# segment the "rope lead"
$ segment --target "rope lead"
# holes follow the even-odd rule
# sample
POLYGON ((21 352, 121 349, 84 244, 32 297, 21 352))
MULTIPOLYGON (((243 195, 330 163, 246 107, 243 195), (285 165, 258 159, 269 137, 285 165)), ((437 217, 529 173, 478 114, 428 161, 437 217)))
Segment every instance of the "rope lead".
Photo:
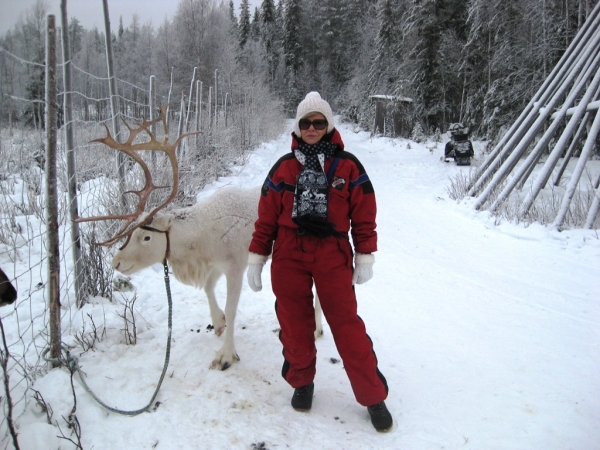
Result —
POLYGON ((50 358, 46 358, 46 354, 49 352, 50 348, 46 348, 42 353, 41 357, 47 362, 65 364, 71 371, 76 370, 82 383, 87 392, 102 406, 109 411, 123 415, 130 416, 135 416, 149 410, 152 406, 157 396, 165 376, 167 370, 170 357, 172 324, 172 300, 170 288, 170 284, 168 267, 166 258, 163 261, 165 286, 167 294, 168 304, 168 334, 167 345, 164 364, 162 372, 156 388, 150 401, 145 407, 131 411, 127 411, 112 407, 103 402, 89 387, 85 381, 84 376, 78 362, 78 358, 72 355, 67 347, 60 345, 67 357, 58 359, 50 358))

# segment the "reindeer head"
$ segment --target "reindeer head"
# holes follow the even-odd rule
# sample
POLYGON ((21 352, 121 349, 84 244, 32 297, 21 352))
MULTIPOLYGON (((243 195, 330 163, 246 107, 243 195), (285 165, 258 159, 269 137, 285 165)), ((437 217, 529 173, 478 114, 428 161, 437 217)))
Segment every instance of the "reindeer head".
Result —
POLYGON ((179 144, 184 137, 199 133, 195 132, 185 133, 179 136, 174 143, 168 143, 168 131, 166 123, 166 107, 161 107, 161 117, 150 121, 142 117, 142 121, 135 129, 123 120, 130 133, 126 142, 122 144, 115 140, 110 134, 109 128, 105 125, 107 136, 91 141, 102 143, 133 158, 142 168, 146 181, 144 187, 138 191, 128 191, 122 194, 132 193, 138 196, 140 200, 136 209, 133 213, 113 216, 100 216, 85 218, 78 218, 76 222, 82 222, 121 219, 126 221, 123 227, 110 239, 95 245, 112 246, 123 238, 127 239, 120 250, 124 249, 128 244, 134 232, 151 222, 156 213, 170 203, 175 197, 177 193, 179 180, 178 175, 178 166, 176 156, 176 151, 179 144), (169 159, 173 174, 173 183, 170 196, 160 205, 142 216, 147 202, 152 192, 158 189, 165 189, 169 186, 154 186, 151 173, 145 162, 136 152, 148 150, 163 151, 169 159), (164 130, 164 140, 159 142, 149 128, 162 119, 164 130), (132 143, 141 132, 145 132, 151 140, 144 142, 132 143))
MULTIPOLYGON (((171 214, 163 214, 155 216, 148 224, 134 229, 128 240, 128 244, 117 252, 112 261, 113 268, 126 275, 137 272, 154 264, 163 262, 166 257, 169 250, 169 239, 168 234, 172 216, 171 214)), ((143 213, 139 219, 140 222, 146 222, 147 214, 143 213)))

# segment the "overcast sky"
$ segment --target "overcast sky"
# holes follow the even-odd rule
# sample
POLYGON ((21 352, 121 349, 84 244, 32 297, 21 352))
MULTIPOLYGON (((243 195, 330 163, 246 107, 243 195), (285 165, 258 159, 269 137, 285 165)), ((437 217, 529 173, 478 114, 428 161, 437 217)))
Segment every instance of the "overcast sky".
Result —
MULTIPOLYGON (((176 12, 179 1, 175 0, 109 0, 108 4, 110 16, 111 29, 116 31, 119 21, 119 17, 123 17, 124 26, 130 25, 132 14, 137 13, 141 23, 144 24, 150 21, 156 29, 161 25, 165 17, 172 18, 176 12)), ((100 30, 104 31, 103 12, 103 0, 67 0, 68 18, 77 17, 84 28, 89 29, 96 27, 100 30)), ((10 30, 21 16, 24 20, 27 11, 35 4, 36 0, 0 0, 0 36, 10 30)), ((61 0, 46 0, 50 6, 50 14, 56 15, 56 22, 60 27, 61 19, 60 8, 61 0)), ((263 0, 250 0, 251 16, 256 6, 260 6, 263 0)), ((236 14, 239 18, 239 6, 240 0, 233 0, 236 7, 236 14)))

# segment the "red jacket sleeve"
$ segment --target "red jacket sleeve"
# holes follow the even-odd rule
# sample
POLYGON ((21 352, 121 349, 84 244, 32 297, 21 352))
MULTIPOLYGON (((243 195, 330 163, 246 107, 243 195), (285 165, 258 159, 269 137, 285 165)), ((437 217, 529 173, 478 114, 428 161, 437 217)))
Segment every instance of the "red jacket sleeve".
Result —
POLYGON ((283 196, 285 192, 289 187, 284 178, 280 169, 280 166, 294 156, 290 153, 279 159, 270 171, 262 187, 258 208, 258 218, 255 223, 255 229, 248 251, 263 255, 270 255, 272 250, 272 246, 277 234, 279 223, 279 219, 282 213, 283 207, 283 196))
POLYGON ((350 178, 350 208, 349 212, 350 220, 352 241, 356 252, 363 253, 371 253, 377 251, 376 215, 377 211, 375 193, 371 182, 362 164, 352 155, 345 152, 349 157, 354 166, 350 178))

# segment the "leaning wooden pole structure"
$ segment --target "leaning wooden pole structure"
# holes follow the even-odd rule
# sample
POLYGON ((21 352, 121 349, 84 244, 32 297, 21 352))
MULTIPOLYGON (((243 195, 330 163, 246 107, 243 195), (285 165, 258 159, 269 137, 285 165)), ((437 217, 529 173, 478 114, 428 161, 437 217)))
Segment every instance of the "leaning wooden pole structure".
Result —
POLYGON ((479 167, 476 173, 475 181, 469 192, 468 196, 475 196, 480 189, 514 148, 521 141, 537 119, 541 106, 547 101, 576 59, 576 55, 586 47, 588 41, 594 32, 596 28, 600 26, 600 13, 596 8, 549 75, 518 118, 512 125, 492 151, 479 167))
MULTIPOLYGON (((590 158, 598 132, 597 126, 600 104, 600 4, 597 4, 576 36, 552 71, 518 118, 476 171, 467 194, 475 198, 474 209, 487 209, 494 211, 510 198, 513 192, 528 189, 518 208, 518 219, 525 219, 558 166, 558 174, 554 175, 553 183, 556 187, 566 171, 567 165, 585 139, 578 161, 571 161, 576 167, 566 182, 567 186, 553 226, 560 230, 569 212, 569 206, 579 184, 587 162, 590 158), (552 142, 556 142, 547 156, 546 153, 552 142), (544 160, 541 169, 537 170, 539 162, 544 160), (527 180, 535 174, 532 181, 526 184, 527 180)), ((596 198, 592 200, 586 226, 593 226, 598 209, 598 186, 594 186, 596 198)))

